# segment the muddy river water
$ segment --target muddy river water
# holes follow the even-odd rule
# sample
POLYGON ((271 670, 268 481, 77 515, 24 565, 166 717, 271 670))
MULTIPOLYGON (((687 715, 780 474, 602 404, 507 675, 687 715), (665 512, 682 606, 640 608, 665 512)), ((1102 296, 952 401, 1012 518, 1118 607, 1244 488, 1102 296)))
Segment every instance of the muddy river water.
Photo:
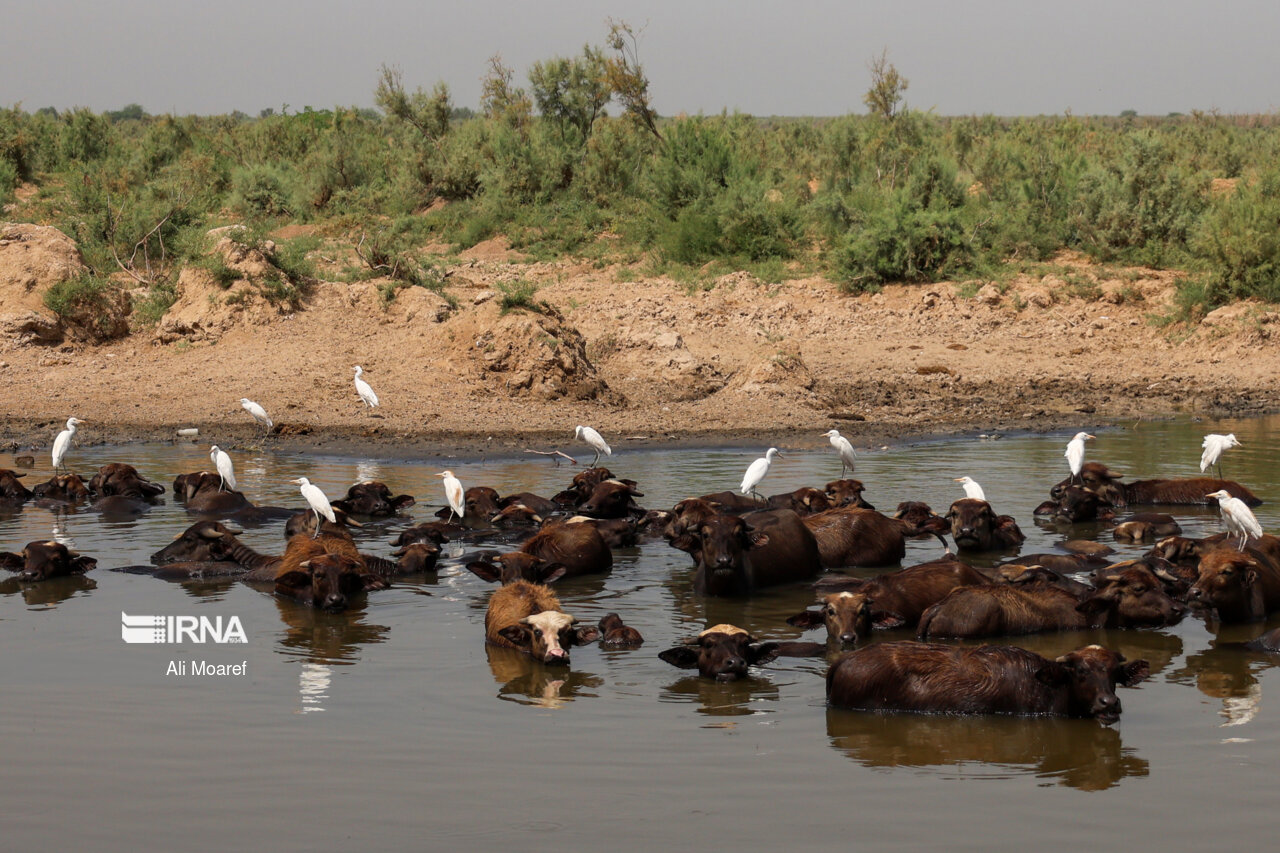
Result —
MULTIPOLYGON (((182 506, 168 499, 135 521, 107 521, 87 510, 60 514, 32 504, 0 518, 0 550, 19 550, 30 540, 56 538, 100 560, 88 576, 39 584, 0 583, 0 773, 5 801, 0 848, 11 850, 291 850, 1012 849, 1267 847, 1276 837, 1274 770, 1280 763, 1280 660, 1225 647, 1279 623, 1221 627, 1192 616, 1173 628, 1041 635, 1012 641, 1050 657, 1095 641, 1151 662, 1151 679, 1120 694, 1125 710, 1117 725, 1081 720, 859 714, 825 707, 821 659, 781 659, 734 684, 707 682, 658 660, 658 652, 713 623, 733 622, 765 638, 822 639, 783 622, 814 600, 808 587, 771 590, 747 600, 708 600, 692 593, 690 559, 659 540, 616 552, 611 574, 567 581, 556 589, 567 611, 590 623, 615 610, 646 637, 641 649, 576 648, 568 672, 484 646, 483 613, 491 587, 461 567, 462 547, 449 545, 437 576, 405 580, 344 615, 317 613, 240 584, 184 585, 110 569, 142 562, 192 522, 182 506), (125 643, 121 614, 237 618, 247 644, 125 643), (229 674, 196 674, 209 665, 229 674)), ((952 479, 967 474, 980 482, 997 511, 1014 515, 1029 538, 1022 552, 1046 551, 1070 536, 1112 541, 1106 525, 1039 526, 1030 512, 1065 473, 1065 434, 947 440, 862 452, 856 473, 880 510, 914 498, 942 511, 963 493, 952 479)), ((574 471, 537 457, 395 461, 279 455, 268 450, 232 450, 242 490, 259 503, 301 507, 293 477, 307 476, 335 499, 357 480, 378 479, 420 501, 403 516, 359 531, 360 549, 386 556, 395 531, 429 517, 443 502, 438 472, 446 463, 465 484, 551 495, 565 486, 574 471)), ((1087 455, 1131 476, 1195 476, 1203 433, 1233 431, 1245 445, 1224 457, 1225 475, 1249 485, 1266 502, 1255 511, 1266 531, 1280 531, 1280 420, 1144 423, 1098 434, 1087 455)), ((646 507, 668 507, 686 496, 733 488, 762 448, 683 451, 631 449, 617 440, 611 470, 637 481, 646 507)), ((202 443, 73 449, 68 462, 86 475, 109 461, 127 461, 159 483, 210 465, 202 443)), ((776 493, 836 478, 840 461, 815 432, 776 462, 761 490, 776 493)), ((1182 507, 1174 512, 1190 537, 1221 530, 1216 510, 1182 507)), ((261 552, 282 550, 281 527, 247 528, 242 538, 261 552)), ((937 541, 911 541, 904 566, 939 556, 937 541)), ((48 459, 41 454, 27 484, 48 478, 48 459)), ((874 640, 910 639, 911 631, 887 631, 874 640)), ((1120 557, 1139 554, 1142 546, 1116 546, 1120 557)))

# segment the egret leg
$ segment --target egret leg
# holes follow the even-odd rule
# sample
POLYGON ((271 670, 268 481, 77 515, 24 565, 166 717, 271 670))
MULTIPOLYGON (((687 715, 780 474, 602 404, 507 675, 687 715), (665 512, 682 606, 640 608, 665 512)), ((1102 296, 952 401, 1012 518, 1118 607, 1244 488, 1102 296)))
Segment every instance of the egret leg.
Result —
POLYGON ((843 480, 847 468, 847 464, 842 460, 842 466, 841 477, 843 480))
POLYGON ((220 473, 220 482, 219 491, 225 490, 225 479, 220 473))
POLYGON ((759 492, 752 488, 751 493, 752 497, 762 504, 766 502, 763 496, 759 492))
POLYGON ((315 512, 316 520, 315 532, 313 534, 313 539, 317 538, 320 531, 321 522, 321 518, 318 510, 312 510, 315 512))
POLYGON ((600 451, 596 450, 594 459, 591 467, 597 467, 600 456, 600 451))

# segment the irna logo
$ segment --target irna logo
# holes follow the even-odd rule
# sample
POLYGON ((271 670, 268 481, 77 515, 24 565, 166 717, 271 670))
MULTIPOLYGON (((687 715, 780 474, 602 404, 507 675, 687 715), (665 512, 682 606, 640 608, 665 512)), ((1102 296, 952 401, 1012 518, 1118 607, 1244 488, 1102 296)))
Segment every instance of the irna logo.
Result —
POLYGON ((122 612, 122 638, 126 643, 177 644, 188 642, 197 644, 214 643, 247 643, 247 637, 238 617, 234 615, 224 622, 223 617, 169 616, 158 615, 132 616, 122 612))

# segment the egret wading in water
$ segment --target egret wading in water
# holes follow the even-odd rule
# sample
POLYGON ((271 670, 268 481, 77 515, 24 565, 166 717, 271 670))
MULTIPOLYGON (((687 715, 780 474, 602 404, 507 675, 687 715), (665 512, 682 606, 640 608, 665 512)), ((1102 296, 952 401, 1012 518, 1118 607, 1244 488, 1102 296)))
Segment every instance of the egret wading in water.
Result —
POLYGON ((78 425, 86 422, 71 416, 66 423, 66 428, 57 435, 53 444, 51 457, 54 471, 63 465, 64 458, 71 445, 72 439, 76 433, 78 425))
POLYGON ((1262 538, 1263 531, 1256 517, 1244 501, 1232 496, 1224 489, 1206 495, 1206 497, 1217 499, 1222 519, 1230 534, 1238 536, 1240 541, 1237 550, 1243 551, 1249 538, 1262 538))
POLYGON ((782 456, 775 446, 767 450, 766 455, 753 461, 746 471, 740 489, 740 495, 751 495, 764 502, 763 496, 755 489, 767 474, 774 458, 782 456))
POLYGON ((210 457, 220 477, 220 491, 225 485, 234 491, 237 487, 232 460, 228 454, 217 446, 213 445, 210 452, 210 457))
POLYGON ((1084 441, 1096 438, 1092 435, 1084 432, 1078 432, 1068 444, 1064 455, 1068 462, 1071 475, 1071 480, 1074 484, 1076 479, 1080 479, 1081 484, 1083 484, 1081 473, 1084 461, 1085 451, 1084 441))
POLYGON ((846 470, 852 474, 855 467, 856 455, 850 442, 835 429, 832 429, 823 434, 829 441, 838 454, 842 462, 841 479, 845 476, 846 470))
POLYGON ((967 498, 982 500, 986 501, 984 490, 978 482, 967 476, 954 479, 961 484, 967 498))
POLYGON ((1242 446, 1233 434, 1222 435, 1218 434, 1209 434, 1204 437, 1202 444, 1203 451, 1200 462, 1200 469, 1203 474, 1212 465, 1217 468, 1218 479, 1221 479, 1222 475, 1219 461, 1224 452, 1232 448, 1242 446))
POLYGON ((268 414, 262 406, 256 402, 247 398, 240 398, 241 407, 252 416, 255 421, 265 426, 269 434, 274 425, 272 420, 268 414))
POLYGON ((368 383, 362 378, 363 370, 362 366, 354 366, 354 384, 357 392, 361 400, 370 408, 375 408, 379 406, 379 401, 376 394, 368 383))
POLYGON ((328 499, 320 488, 310 483, 307 477, 303 477, 290 481, 300 486, 300 492, 316 515, 316 528, 312 538, 317 538, 321 528, 321 516, 332 523, 336 523, 336 517, 333 509, 328 499))
POLYGON ((451 470, 447 470, 436 475, 443 478, 443 485, 447 501, 451 511, 450 522, 455 515, 460 520, 464 517, 465 509, 464 491, 461 482, 456 478, 451 470))
POLYGON ((589 426, 577 425, 575 429, 575 438, 584 442, 594 449, 596 454, 591 467, 595 467, 599 460, 601 455, 611 456, 612 452, 610 447, 605 441, 599 432, 589 426))

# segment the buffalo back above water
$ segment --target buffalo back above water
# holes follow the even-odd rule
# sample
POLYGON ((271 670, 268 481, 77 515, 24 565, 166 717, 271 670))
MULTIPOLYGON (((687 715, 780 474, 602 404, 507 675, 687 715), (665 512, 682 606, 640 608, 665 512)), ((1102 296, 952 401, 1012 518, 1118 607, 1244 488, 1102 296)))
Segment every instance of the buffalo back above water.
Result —
POLYGON ((846 506, 803 517, 802 522, 813 534, 817 542, 822 565, 828 568, 851 566, 884 566, 899 562, 905 554, 905 537, 903 524, 874 510, 846 506))
POLYGON ((1269 555, 1252 548, 1241 551, 1229 546, 1219 546, 1203 553, 1198 566, 1198 578, 1189 591, 1190 599, 1216 609, 1219 617, 1224 622, 1245 622, 1259 620, 1280 609, 1280 569, 1269 555))
POLYGON ((1027 650, 1008 646, 962 647, 908 642, 875 644, 844 654, 830 669, 827 676, 827 700, 833 706, 855 709, 967 714, 1009 714, 1093 717, 1106 722, 1117 720, 1122 706, 1115 692, 1116 685, 1133 686, 1147 677, 1150 669, 1145 659, 1127 663, 1121 654, 1098 646, 1087 646, 1051 661, 1027 650))
POLYGON ((821 569, 821 559, 814 536, 795 513, 789 510, 771 510, 740 516, 720 514, 705 519, 696 529, 690 530, 672 542, 674 546, 693 554, 698 562, 694 585, 696 590, 709 595, 724 596, 746 595, 758 588, 801 580, 815 576, 821 569))

